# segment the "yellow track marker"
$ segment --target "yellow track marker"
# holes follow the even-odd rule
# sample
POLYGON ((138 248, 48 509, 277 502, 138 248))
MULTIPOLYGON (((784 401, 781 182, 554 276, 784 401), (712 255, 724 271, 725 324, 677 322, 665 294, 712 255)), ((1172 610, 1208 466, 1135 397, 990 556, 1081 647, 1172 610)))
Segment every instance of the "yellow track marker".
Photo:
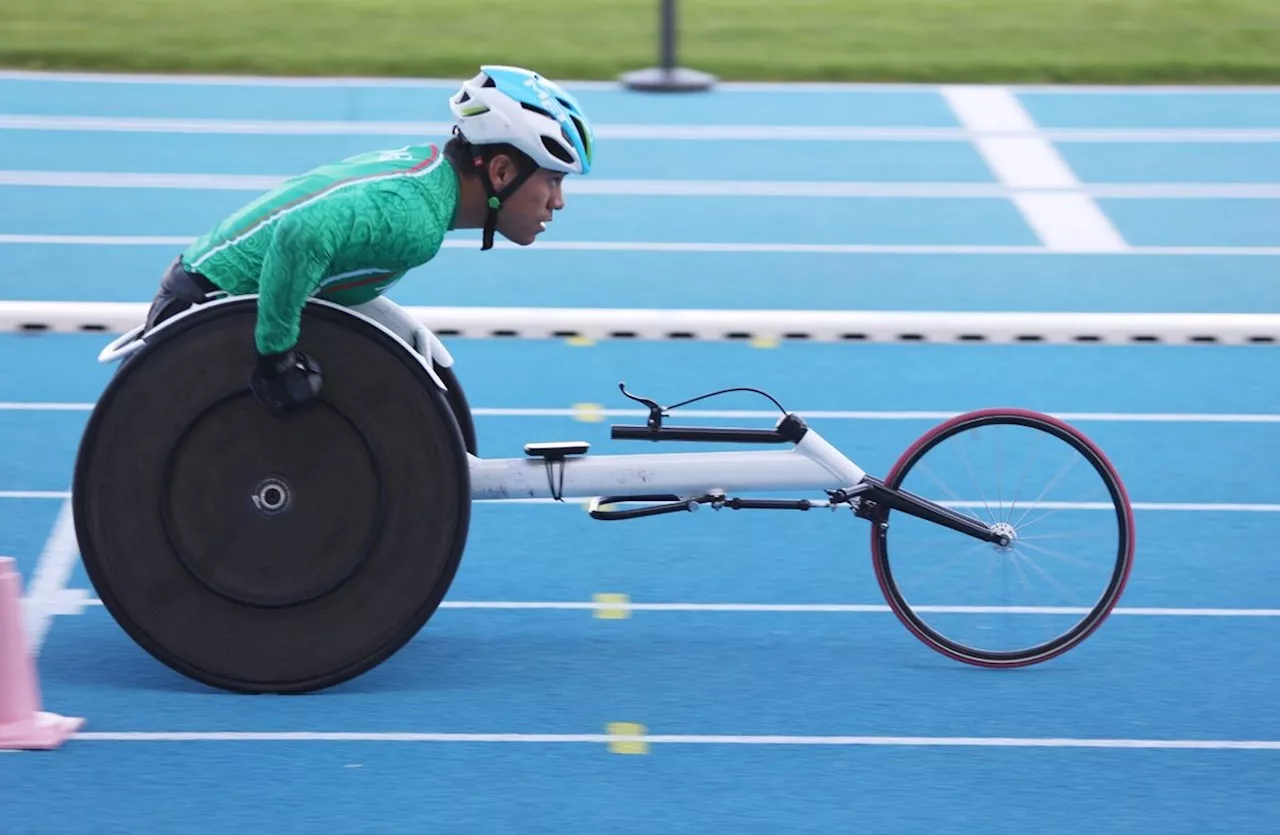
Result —
POLYGON ((596 605, 593 609, 593 617, 600 619, 627 619, 630 615, 630 600, 627 594, 601 593, 593 595, 593 600, 596 605))
POLYGON ((750 346, 761 349, 775 348, 779 345, 779 341, 775 338, 771 337, 755 337, 750 342, 750 346))
POLYGON ((604 418, 603 412, 605 410, 601 404, 593 403, 578 403, 572 405, 573 416, 575 420, 583 422, 601 422, 604 418))
POLYGON ((607 733, 613 737, 626 737, 626 739, 616 739, 609 742, 609 749, 611 753, 628 755, 647 754, 649 747, 647 742, 637 738, 646 735, 646 728, 641 724, 616 722, 607 724, 607 733))
POLYGON ((589 347, 596 344, 595 340, 589 337, 578 335, 566 338, 566 343, 571 346, 580 347, 589 347))

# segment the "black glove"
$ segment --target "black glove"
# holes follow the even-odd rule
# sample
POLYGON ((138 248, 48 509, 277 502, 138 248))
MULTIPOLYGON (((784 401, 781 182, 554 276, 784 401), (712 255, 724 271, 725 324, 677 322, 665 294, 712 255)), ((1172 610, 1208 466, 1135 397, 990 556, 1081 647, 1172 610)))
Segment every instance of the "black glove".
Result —
POLYGON ((321 369, 315 361, 303 352, 295 348, 276 354, 256 354, 256 365, 251 375, 250 385, 257 398, 274 414, 281 415, 297 410, 315 398, 321 389, 322 379, 321 369))

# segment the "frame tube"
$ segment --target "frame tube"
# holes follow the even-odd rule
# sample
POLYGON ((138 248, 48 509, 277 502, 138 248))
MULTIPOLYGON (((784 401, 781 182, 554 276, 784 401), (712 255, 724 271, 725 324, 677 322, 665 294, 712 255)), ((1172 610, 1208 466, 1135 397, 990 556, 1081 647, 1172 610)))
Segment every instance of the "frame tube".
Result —
MULTIPOLYGON (((668 453, 576 456, 549 460, 535 457, 494 459, 470 457, 471 492, 473 500, 566 498, 583 499, 622 494, 659 494, 698 495, 718 491, 728 494, 772 490, 801 490, 818 491, 850 488, 856 484, 836 474, 841 470, 794 449, 785 451, 763 451, 668 453)), ((847 461, 844 471, 851 474, 863 472, 847 461)))

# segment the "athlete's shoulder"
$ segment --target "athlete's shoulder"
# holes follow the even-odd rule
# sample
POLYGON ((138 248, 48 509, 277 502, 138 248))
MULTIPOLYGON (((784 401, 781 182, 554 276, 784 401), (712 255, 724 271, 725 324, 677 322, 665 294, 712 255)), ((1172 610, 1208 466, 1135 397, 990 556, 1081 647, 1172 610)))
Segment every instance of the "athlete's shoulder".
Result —
POLYGON ((320 166, 286 184, 280 196, 292 205, 308 205, 307 215, 339 216, 345 213, 359 215, 372 211, 378 211, 397 218, 396 226, 402 226, 406 221, 405 214, 421 214, 424 206, 430 214, 451 217, 458 195, 456 176, 439 145, 423 144, 367 152, 320 166))
POLYGON ((441 147, 433 142, 394 148, 372 150, 320 165, 293 178, 290 183, 295 184, 308 183, 314 186, 343 189, 368 183, 375 183, 398 178, 424 176, 438 169, 445 162, 441 147))
POLYGON ((411 145, 392 150, 372 151, 340 162, 346 176, 331 173, 325 178, 331 185, 305 218, 296 218, 293 225, 304 234, 322 234, 344 268, 363 268, 365 260, 404 270, 429 261, 439 250, 455 216, 459 195, 457 177, 439 145, 411 145))

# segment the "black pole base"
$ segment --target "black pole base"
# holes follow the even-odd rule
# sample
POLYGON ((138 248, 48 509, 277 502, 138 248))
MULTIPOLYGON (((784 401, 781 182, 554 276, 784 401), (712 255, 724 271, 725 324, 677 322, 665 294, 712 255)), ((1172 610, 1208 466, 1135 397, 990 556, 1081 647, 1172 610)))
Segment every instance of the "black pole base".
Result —
POLYGON ((653 67, 624 73, 619 79, 627 89, 649 92, 702 92, 711 89, 717 81, 715 76, 696 70, 680 67, 665 68, 661 67, 653 67))

